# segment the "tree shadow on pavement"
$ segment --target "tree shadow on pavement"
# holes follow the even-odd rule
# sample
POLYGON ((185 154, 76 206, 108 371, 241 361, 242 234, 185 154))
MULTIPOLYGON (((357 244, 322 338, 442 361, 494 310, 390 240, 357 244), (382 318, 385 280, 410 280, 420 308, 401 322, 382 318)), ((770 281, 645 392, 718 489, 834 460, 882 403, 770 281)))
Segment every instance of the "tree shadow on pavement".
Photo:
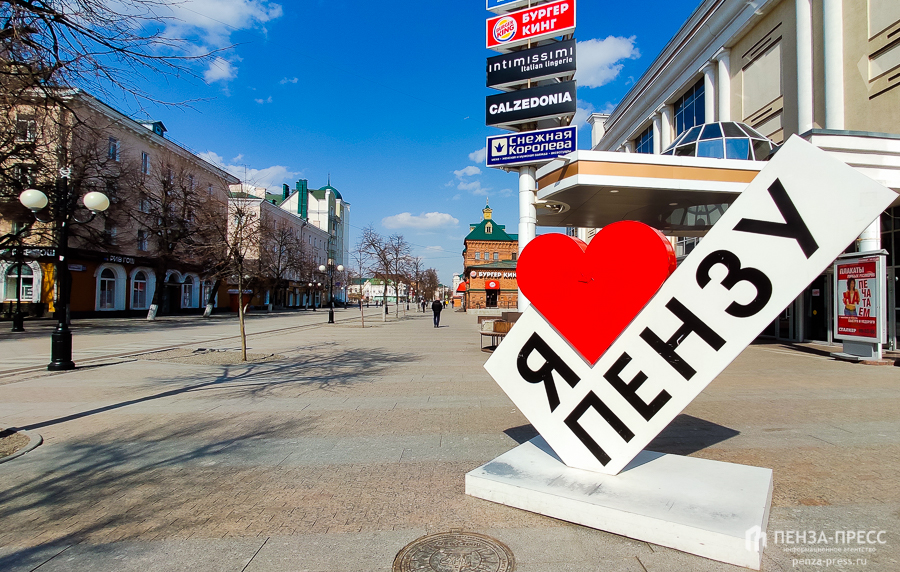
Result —
MULTIPOLYGON (((179 386, 172 389, 20 427, 25 430, 34 430, 134 405, 200 391, 218 390, 217 396, 226 396, 232 398, 260 398, 276 395, 284 397, 298 396, 311 391, 329 391, 355 384, 371 381, 400 363, 408 363, 422 359, 418 355, 378 349, 364 352, 325 351, 328 346, 324 344, 317 348, 283 360, 230 366, 203 366, 203 371, 192 374, 186 373, 174 378, 149 379, 147 383, 154 387, 160 384, 179 386), (217 367, 221 371, 211 379, 208 370, 217 367)), ((339 344, 330 344, 335 348, 339 348, 339 344)), ((184 368, 187 373, 192 368, 184 368)))
POLYGON ((315 498, 307 498, 314 484, 329 481, 320 474, 330 469, 303 462, 283 465, 291 456, 305 455, 304 443, 322 422, 315 413, 299 414, 308 400, 291 409, 291 400, 313 391, 335 392, 362 383, 374 383, 401 363, 420 360, 418 355, 381 350, 348 353, 338 345, 321 345, 314 351, 301 350, 288 359, 244 365, 188 368, 176 378, 152 378, 134 388, 135 393, 161 387, 177 387, 29 425, 30 430, 93 416, 89 424, 73 425, 74 437, 59 437, 13 463, 5 464, 0 483, 0 523, 0 571, 26 566, 30 571, 73 544, 189 537, 194 534, 256 536, 250 530, 276 515, 287 523, 303 520, 305 511, 315 506, 315 498), (98 414, 175 397, 173 405, 188 404, 188 409, 160 402, 159 410, 142 408, 114 418, 98 414), (242 403, 272 399, 273 414, 262 408, 241 410, 242 403), (217 415, 217 399, 229 405, 217 415), (190 403, 191 394, 201 399, 195 406, 190 403))
POLYGON ((313 421, 308 417, 277 421, 258 419, 252 429, 236 430, 233 418, 179 424, 177 429, 155 427, 129 435, 126 441, 96 435, 46 446, 23 458, 23 462, 7 465, 0 487, 0 546, 36 544, 0 556, 0 571, 31 563, 33 569, 72 544, 97 540, 144 538, 202 525, 214 509, 208 498, 225 490, 253 465, 252 455, 248 456, 257 441, 296 435, 311 430, 313 421), (212 430, 227 434, 224 438, 202 441, 194 437, 212 430))

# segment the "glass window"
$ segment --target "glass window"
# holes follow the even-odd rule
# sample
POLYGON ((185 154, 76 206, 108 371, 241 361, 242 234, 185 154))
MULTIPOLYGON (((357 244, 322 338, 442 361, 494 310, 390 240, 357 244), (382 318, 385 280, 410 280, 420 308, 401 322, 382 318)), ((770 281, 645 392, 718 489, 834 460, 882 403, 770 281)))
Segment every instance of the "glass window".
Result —
POLYGON ((113 137, 109 137, 108 142, 108 159, 118 162, 119 160, 119 141, 113 137))
POLYGON ((6 280, 6 298, 9 300, 17 300, 17 290, 19 293, 19 298, 24 301, 31 301, 33 296, 33 271, 28 265, 11 265, 7 271, 6 280))
POLYGON ((107 268, 102 271, 100 278, 100 292, 99 309, 115 309, 116 280, 115 274, 111 269, 107 268))
POLYGON ((493 259, 494 261, 498 261, 499 259, 499 254, 498 252, 494 252, 493 255, 493 259))
POLYGON ((646 128, 637 138, 635 141, 635 153, 653 154, 654 141, 653 134, 652 125, 646 128))
POLYGON ((139 230, 137 234, 137 250, 139 251, 146 252, 148 249, 148 237, 147 232, 143 230, 139 230))
POLYGON ((685 92, 674 104, 675 112, 675 133, 679 134, 696 125, 700 125, 705 123, 705 100, 703 79, 700 79, 697 83, 685 92))
POLYGON ((192 307, 193 279, 188 275, 182 285, 182 307, 185 308, 192 307))
POLYGON ((723 122, 721 124, 725 137, 735 137, 744 138, 747 136, 736 123, 732 122, 723 122))
POLYGON ((715 139, 711 140, 701 141, 697 143, 697 151, 696 156, 699 157, 720 158, 724 158, 724 148, 722 139, 715 139))
POLYGON ((146 152, 142 152, 141 157, 141 173, 146 174, 150 174, 150 160, 149 156, 146 152))
POLYGON ((140 271, 135 274, 133 281, 132 309, 143 309, 147 308, 147 275, 142 271, 140 271))
POLYGON ((710 123, 705 125, 700 140, 707 140, 722 137, 722 131, 718 123, 710 123))
POLYGON ((749 155, 750 151, 750 140, 746 139, 725 139, 726 154, 726 158, 731 159, 738 159, 745 160, 752 159, 749 155))
POLYGON ((31 142, 36 140, 36 122, 33 115, 19 114, 16 120, 16 131, 17 141, 31 142))

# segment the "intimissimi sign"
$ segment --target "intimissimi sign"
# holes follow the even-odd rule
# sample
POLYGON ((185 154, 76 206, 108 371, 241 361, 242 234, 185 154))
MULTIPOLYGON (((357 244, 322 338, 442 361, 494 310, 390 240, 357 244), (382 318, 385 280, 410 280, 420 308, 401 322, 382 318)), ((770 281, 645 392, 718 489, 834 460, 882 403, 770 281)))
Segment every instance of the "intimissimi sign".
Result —
POLYGON ((487 87, 500 88, 522 83, 528 80, 537 81, 572 74, 576 71, 575 47, 576 41, 572 39, 539 47, 496 56, 487 60, 487 87))
POLYGON ((573 80, 550 85, 493 95, 486 98, 486 125, 493 126, 508 126, 531 121, 574 114, 576 110, 576 84, 573 80))

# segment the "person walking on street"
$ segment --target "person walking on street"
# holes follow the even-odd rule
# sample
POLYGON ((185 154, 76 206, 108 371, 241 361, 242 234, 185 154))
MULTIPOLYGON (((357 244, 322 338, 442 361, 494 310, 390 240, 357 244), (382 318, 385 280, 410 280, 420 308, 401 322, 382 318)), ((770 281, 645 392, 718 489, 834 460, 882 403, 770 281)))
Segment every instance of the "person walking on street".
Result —
POLYGON ((440 315, 443 308, 441 301, 435 300, 432 304, 432 310, 434 314, 434 327, 439 329, 440 315))

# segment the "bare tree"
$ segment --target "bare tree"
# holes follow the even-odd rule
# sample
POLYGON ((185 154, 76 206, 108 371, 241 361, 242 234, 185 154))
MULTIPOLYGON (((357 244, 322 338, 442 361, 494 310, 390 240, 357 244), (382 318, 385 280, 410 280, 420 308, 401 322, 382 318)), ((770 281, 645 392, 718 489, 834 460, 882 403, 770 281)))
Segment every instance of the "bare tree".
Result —
POLYGON ((56 86, 76 86, 98 94, 125 93, 138 100, 149 100, 151 96, 137 87, 137 82, 148 76, 161 74, 174 76, 193 75, 190 63, 210 59, 215 53, 199 49, 186 40, 172 37, 162 24, 175 20, 172 3, 166 0, 120 0, 113 2, 102 0, 11 0, 0 4, 0 14, 3 24, 0 36, 0 83, 6 93, 26 93, 39 90, 46 97, 52 97, 56 86))
MULTIPOLYGON (((411 282, 415 287, 414 289, 417 297, 421 296, 420 283, 423 276, 424 264, 424 260, 420 257, 410 257, 408 261, 407 266, 411 282)), ((417 310, 420 306, 417 298, 416 302, 417 310)))
POLYGON ((289 225, 284 223, 280 224, 270 217, 262 216, 260 223, 260 247, 259 260, 261 277, 264 284, 272 292, 275 304, 283 305, 287 286, 291 277, 300 277, 305 267, 304 255, 306 250, 299 236, 297 236, 289 225))
POLYGON ((435 299, 439 286, 439 282, 438 275, 435 269, 429 268, 424 273, 422 281, 423 292, 427 300, 428 299, 435 299))
POLYGON ((260 230, 260 211, 254 201, 242 198, 228 200, 228 218, 226 242, 227 248, 224 268, 226 272, 230 272, 233 279, 237 282, 238 296, 238 310, 243 361, 247 361, 245 318, 244 289, 252 284, 254 278, 259 269, 259 255, 261 239, 260 230))
POLYGON ((386 242, 387 254, 390 261, 390 273, 395 285, 397 304, 395 308, 395 316, 399 318, 400 292, 400 285, 401 281, 404 277, 406 264, 410 254, 410 246, 402 235, 394 234, 389 237, 386 242))
POLYGON ((360 240, 361 247, 365 253, 369 264, 368 269, 376 279, 380 278, 383 282, 383 303, 385 310, 382 314, 382 321, 386 321, 387 309, 387 290, 391 279, 393 268, 393 260, 389 241, 375 230, 371 224, 364 228, 360 240))
POLYGON ((206 250, 208 245, 221 238, 222 229, 216 234, 217 221, 226 219, 227 207, 221 197, 224 189, 214 189, 213 193, 198 189, 199 177, 191 162, 171 151, 158 152, 152 163, 147 159, 127 165, 119 184, 119 192, 131 206, 126 212, 132 223, 153 247, 156 257, 156 286, 147 319, 155 320, 160 304, 171 304, 164 286, 168 269, 184 264, 199 265, 203 262, 209 262, 206 250))

